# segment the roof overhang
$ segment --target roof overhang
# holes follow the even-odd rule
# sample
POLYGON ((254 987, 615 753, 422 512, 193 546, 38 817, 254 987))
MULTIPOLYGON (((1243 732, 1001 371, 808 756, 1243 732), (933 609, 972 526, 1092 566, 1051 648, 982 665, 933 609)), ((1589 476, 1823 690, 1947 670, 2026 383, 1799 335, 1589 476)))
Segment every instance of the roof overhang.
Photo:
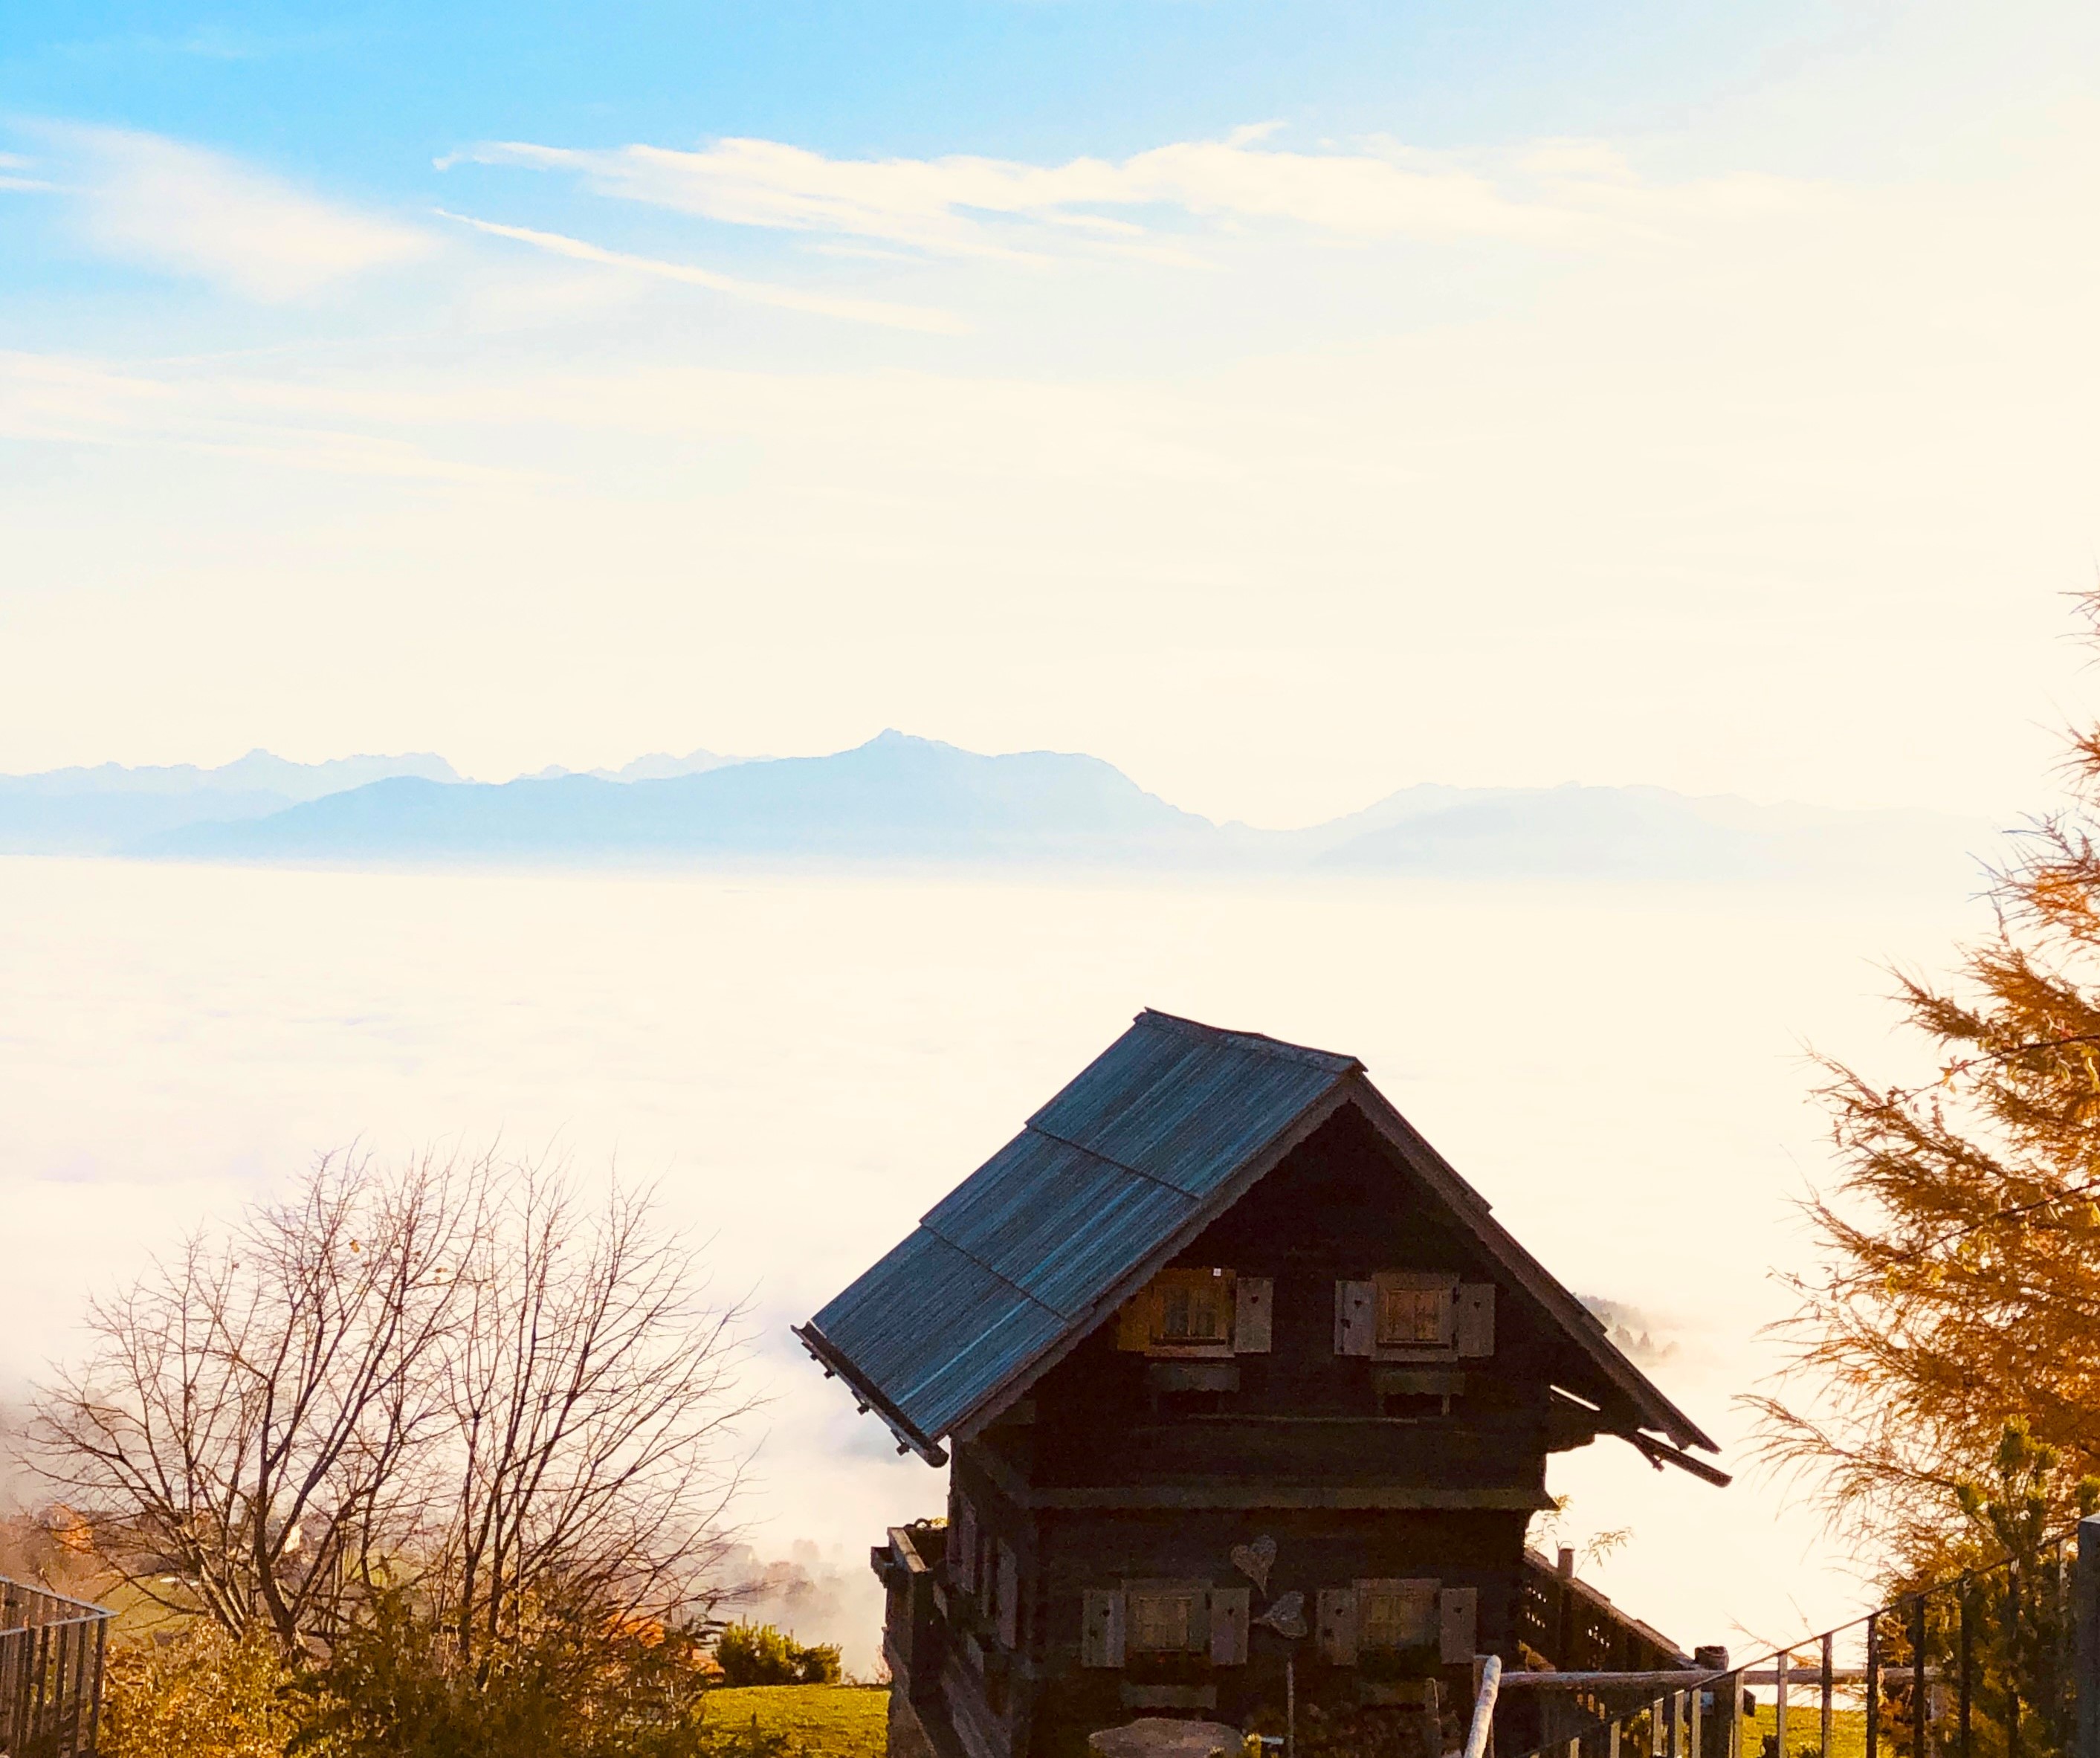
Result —
POLYGON ((1602 1323, 1492 1216, 1489 1205, 1403 1117, 1365 1077, 1351 1076, 1344 1095, 1357 1104, 1406 1164, 1440 1198, 1484 1253, 1543 1308, 1639 1415, 1641 1428, 1655 1430, 1681 1448, 1695 1446, 1717 1454, 1720 1448, 1614 1345, 1602 1323))
POLYGON ((933 1439, 923 1434, 873 1383, 862 1375, 849 1357, 834 1347, 813 1321, 790 1329, 829 1377, 837 1377, 854 1391, 862 1412, 874 1411, 898 1439, 899 1452, 914 1452, 936 1468, 948 1463, 948 1453, 933 1439))

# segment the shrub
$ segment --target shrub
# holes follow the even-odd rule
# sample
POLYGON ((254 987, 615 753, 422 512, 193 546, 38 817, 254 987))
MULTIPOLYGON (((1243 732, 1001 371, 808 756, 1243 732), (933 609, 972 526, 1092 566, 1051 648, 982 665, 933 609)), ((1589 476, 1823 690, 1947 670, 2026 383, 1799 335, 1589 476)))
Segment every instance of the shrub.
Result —
POLYGON ((840 1648, 836 1645, 802 1646, 771 1624, 757 1625, 736 1622, 722 1629, 714 1653, 726 1685, 731 1687, 796 1684, 836 1684, 841 1679, 840 1648))
POLYGON ((240 1642, 201 1621, 166 1639, 126 1641, 112 1647, 108 1658, 99 1743, 105 1758, 282 1758, 295 1724, 293 1712, 283 1693, 289 1676, 270 1640, 259 1634, 240 1642))
POLYGON ((709 1671, 698 1632, 654 1624, 632 1628, 616 1620, 540 1619, 463 1660, 456 1638, 404 1595, 382 1594, 365 1620, 339 1641, 324 1664, 309 1669, 293 1688, 302 1704, 300 1729, 289 1749, 296 1758, 704 1758, 734 1746, 733 1732, 705 1725, 701 1700, 709 1671))

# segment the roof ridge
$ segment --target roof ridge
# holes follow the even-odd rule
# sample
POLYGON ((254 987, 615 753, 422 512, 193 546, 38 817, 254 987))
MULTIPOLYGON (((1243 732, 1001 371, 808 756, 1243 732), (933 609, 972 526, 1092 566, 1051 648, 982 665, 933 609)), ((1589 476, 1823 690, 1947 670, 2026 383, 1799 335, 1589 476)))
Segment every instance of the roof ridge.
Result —
POLYGON ((1264 1034, 1222 1028, 1149 1007, 1133 1017, 1133 1024, 1181 1035, 1224 1042, 1258 1054, 1310 1064, 1338 1073, 1364 1069, 1360 1060, 1352 1055, 1295 1043, 1264 1034))

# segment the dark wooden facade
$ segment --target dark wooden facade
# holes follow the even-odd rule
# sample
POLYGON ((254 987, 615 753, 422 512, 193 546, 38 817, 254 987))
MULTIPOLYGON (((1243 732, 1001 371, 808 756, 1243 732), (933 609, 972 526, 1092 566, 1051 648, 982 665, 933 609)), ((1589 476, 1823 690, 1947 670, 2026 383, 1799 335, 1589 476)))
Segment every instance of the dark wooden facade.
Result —
MULTIPOLYGON (((1329 1094, 1276 1133, 1265 1157, 1110 1287, 1087 1315, 1012 1371, 955 1425, 946 1519, 896 1531, 873 1556, 889 1593, 885 1649, 893 1676, 893 1750, 901 1758, 1072 1758, 1092 1731, 1154 1712, 1280 1727, 1287 1699, 1334 1710, 1377 1704, 1422 1718, 1425 1749, 1445 1750, 1471 1698, 1477 1655, 1535 1665, 1606 1641, 1632 1666, 1679 1662, 1669 1644, 1525 1553, 1526 1522, 1545 1506, 1548 1456, 1618 1432, 1659 1460, 1706 1440, 1612 1350, 1601 1328, 1504 1234, 1348 1064, 1329 1094)), ((885 1414, 907 1443, 930 1450, 900 1395, 860 1368, 823 1320, 850 1334, 849 1311, 836 1303, 805 1332, 814 1351, 885 1414)))

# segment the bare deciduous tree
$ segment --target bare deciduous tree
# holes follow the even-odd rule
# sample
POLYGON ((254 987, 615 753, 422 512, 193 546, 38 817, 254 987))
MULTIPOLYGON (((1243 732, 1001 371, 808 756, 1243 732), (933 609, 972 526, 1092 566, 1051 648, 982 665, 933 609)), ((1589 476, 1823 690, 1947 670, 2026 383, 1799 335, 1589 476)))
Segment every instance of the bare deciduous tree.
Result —
POLYGON ((732 1386, 738 1311, 706 1306, 689 1252, 655 1224, 650 1201, 615 1187, 589 1212, 567 1182, 528 1168, 486 1193, 496 1208, 476 1230, 457 1341, 446 1358, 454 1455, 444 1474, 451 1501, 444 1534, 446 1609, 463 1659, 511 1630, 529 1606, 660 1614, 683 1601, 727 1547, 721 1518, 737 1481, 724 1439, 746 1408, 732 1386))
POLYGON ((735 1389, 739 1313, 706 1306, 690 1251, 661 1224, 651 1201, 610 1185, 602 1203, 587 1203, 567 1174, 527 1164, 423 1160, 386 1172, 360 1155, 324 1157, 285 1204, 255 1205, 222 1236, 195 1235, 117 1294, 90 1305, 86 1359, 40 1390, 30 1437, 35 1462, 86 1520, 102 1560, 170 1612, 203 1615, 237 1637, 267 1628, 286 1650, 332 1641, 381 1587, 412 1587, 442 1610, 465 1654, 515 1624, 527 1602, 615 1617, 669 1610, 720 1553, 722 1514, 737 1479, 729 1431, 747 1408, 735 1389))
POLYGON ((286 1644, 333 1632, 346 1597, 418 1516, 412 1463, 443 1412, 434 1380, 441 1349, 454 1327, 454 1293, 443 1267, 463 1249, 461 1189, 474 1181, 426 1160, 384 1177, 362 1156, 330 1156, 318 1163, 286 1204, 254 1207, 223 1240, 193 1236, 129 1287, 89 1306, 87 1359, 42 1390, 31 1439, 38 1463, 89 1520, 104 1560, 170 1610, 200 1610, 237 1636, 262 1622, 286 1644))

